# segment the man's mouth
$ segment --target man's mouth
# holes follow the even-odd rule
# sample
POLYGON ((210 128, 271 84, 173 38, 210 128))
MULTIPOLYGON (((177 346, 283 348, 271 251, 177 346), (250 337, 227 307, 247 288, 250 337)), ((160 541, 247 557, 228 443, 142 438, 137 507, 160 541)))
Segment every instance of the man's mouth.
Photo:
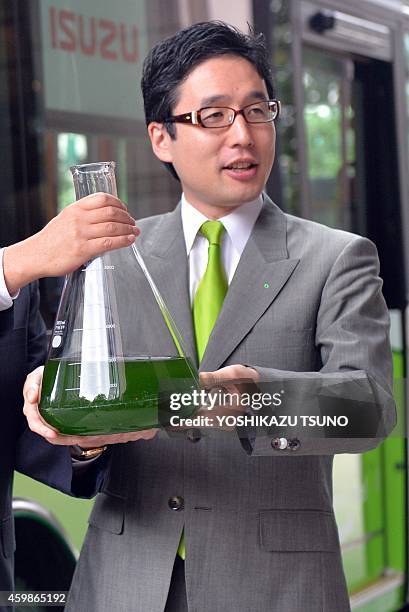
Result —
POLYGON ((229 165, 227 165, 223 168, 225 169, 239 172, 248 170, 256 167, 258 165, 257 164, 250 162, 236 162, 229 165))

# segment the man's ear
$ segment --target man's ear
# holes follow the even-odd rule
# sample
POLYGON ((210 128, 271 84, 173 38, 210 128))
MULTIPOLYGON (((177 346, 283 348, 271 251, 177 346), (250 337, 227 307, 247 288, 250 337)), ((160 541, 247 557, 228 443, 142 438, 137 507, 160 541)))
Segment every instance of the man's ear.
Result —
POLYGON ((153 151, 156 156, 163 162, 167 162, 172 163, 173 159, 170 149, 170 144, 171 138, 164 124, 156 122, 151 122, 148 126, 148 133, 150 138, 153 151))

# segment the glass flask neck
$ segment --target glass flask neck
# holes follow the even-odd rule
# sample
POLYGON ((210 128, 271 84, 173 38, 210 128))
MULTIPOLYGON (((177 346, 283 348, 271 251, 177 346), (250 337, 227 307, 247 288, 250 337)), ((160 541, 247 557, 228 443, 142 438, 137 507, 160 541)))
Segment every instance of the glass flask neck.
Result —
POLYGON ((76 198, 80 199, 94 193, 100 192, 104 192, 112 195, 117 196, 117 191, 115 175, 115 161, 109 161, 107 162, 100 162, 85 164, 75 165, 70 168, 73 178, 76 198))

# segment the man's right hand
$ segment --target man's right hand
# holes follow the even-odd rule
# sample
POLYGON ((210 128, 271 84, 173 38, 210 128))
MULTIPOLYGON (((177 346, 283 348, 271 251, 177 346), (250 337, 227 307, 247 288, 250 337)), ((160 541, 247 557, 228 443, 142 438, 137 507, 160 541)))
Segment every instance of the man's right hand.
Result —
POLYGON ((32 281, 42 277, 64 275, 73 271, 89 260, 107 251, 131 245, 139 233, 134 220, 129 214, 125 205, 116 197, 103 193, 96 193, 83 198, 68 206, 39 232, 23 241, 7 247, 4 252, 3 263, 5 281, 10 295, 14 295, 20 288, 32 281))

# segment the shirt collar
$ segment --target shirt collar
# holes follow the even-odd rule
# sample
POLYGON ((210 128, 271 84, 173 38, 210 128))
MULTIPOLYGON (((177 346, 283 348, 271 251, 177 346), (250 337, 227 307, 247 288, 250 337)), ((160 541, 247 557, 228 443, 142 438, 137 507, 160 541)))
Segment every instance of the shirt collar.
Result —
MULTIPOLYGON (((223 217, 219 219, 223 224, 232 242, 233 246, 241 256, 259 214, 263 205, 263 198, 262 194, 257 198, 250 202, 245 203, 223 217)), ((181 202, 181 211, 182 223, 186 246, 187 254, 189 256, 191 250, 198 232, 201 226, 208 218, 200 212, 186 200, 185 195, 182 193, 181 202)))

